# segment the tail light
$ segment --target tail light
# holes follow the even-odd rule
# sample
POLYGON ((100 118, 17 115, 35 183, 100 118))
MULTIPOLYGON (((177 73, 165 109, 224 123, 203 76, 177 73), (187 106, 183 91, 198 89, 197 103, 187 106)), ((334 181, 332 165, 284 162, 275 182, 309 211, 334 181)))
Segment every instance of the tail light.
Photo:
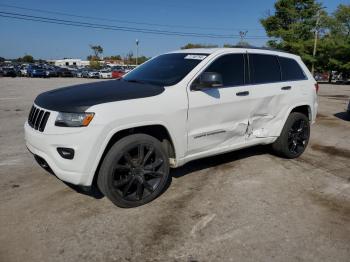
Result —
POLYGON ((319 89, 319 84, 317 83, 316 82, 315 87, 316 93, 318 93, 319 89))

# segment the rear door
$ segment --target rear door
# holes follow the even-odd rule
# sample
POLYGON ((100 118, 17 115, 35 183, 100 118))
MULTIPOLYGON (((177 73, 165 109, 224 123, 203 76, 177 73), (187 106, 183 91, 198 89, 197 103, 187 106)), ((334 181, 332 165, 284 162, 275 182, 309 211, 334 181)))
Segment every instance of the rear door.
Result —
POLYGON ((268 137, 276 135, 276 131, 283 123, 289 103, 292 87, 287 83, 282 82, 282 77, 280 64, 277 56, 272 54, 258 53, 254 53, 254 51, 248 51, 248 55, 250 79, 250 83, 248 87, 251 103, 249 110, 247 140, 268 137))

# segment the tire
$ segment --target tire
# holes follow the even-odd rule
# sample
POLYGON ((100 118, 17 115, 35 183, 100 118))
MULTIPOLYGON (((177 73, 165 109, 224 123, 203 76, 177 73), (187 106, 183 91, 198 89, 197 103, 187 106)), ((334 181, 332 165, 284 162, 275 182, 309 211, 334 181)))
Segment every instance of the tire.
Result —
POLYGON ((151 136, 143 134, 134 134, 123 138, 114 144, 107 153, 103 161, 98 174, 97 183, 98 187, 102 193, 118 207, 127 208, 135 207, 143 205, 153 200, 163 193, 171 178, 169 174, 169 158, 160 141, 151 136))
POLYGON ((280 156, 290 159, 296 158, 300 156, 305 150, 308 144, 310 135, 310 123, 308 117, 301 113, 297 112, 292 112, 288 117, 286 122, 282 130, 281 134, 276 141, 272 144, 272 148, 275 153, 280 156))

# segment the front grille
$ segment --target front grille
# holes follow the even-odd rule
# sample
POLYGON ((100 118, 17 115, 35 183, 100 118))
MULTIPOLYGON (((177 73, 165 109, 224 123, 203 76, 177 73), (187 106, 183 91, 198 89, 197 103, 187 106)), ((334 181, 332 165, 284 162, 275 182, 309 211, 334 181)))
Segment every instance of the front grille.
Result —
POLYGON ((44 131, 46 124, 51 113, 44 110, 38 108, 33 105, 30 111, 28 119, 28 124, 33 128, 42 132, 44 131))

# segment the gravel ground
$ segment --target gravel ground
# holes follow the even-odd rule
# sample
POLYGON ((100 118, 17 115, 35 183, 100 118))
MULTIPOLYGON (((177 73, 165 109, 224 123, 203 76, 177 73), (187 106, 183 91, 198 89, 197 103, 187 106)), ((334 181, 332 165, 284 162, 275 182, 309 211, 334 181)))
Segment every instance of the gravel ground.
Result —
POLYGON ((114 206, 105 198, 99 199, 77 192, 40 168, 25 148, 23 136, 23 124, 35 96, 42 91, 72 84, 99 80, 69 79, 52 79, 0 78, 0 262, 20 261, 209 261, 350 261, 350 121, 344 112, 350 95, 350 86, 332 85, 321 85, 319 96, 320 106, 317 122, 312 128, 312 137, 307 151, 300 159, 286 160, 270 155, 266 147, 256 147, 198 161, 192 162, 172 172, 173 176, 172 184, 163 195, 148 205, 132 209, 121 209, 114 206))

